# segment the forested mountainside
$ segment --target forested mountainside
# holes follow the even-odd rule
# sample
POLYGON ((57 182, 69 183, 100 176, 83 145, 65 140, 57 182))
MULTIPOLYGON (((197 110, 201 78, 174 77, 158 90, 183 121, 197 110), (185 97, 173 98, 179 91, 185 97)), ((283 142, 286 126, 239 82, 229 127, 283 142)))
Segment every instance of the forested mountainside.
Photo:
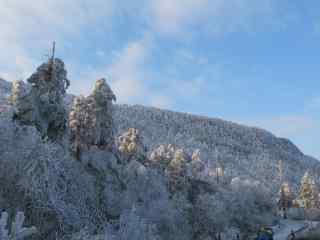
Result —
MULTIPOLYGON (((270 187, 279 180, 279 162, 282 161, 283 173, 283 178, 297 186, 303 174, 308 170, 315 173, 320 172, 320 162, 314 158, 303 154, 290 140, 283 138, 279 138, 267 131, 259 128, 250 127, 219 119, 216 119, 149 107, 133 105, 114 104, 114 112, 115 130, 117 135, 132 127, 140 130, 143 137, 143 141, 149 151, 162 144, 175 144, 185 149, 186 151, 191 152, 195 149, 200 149, 203 157, 214 167, 217 166, 225 168, 226 174, 237 176, 244 176, 265 182, 270 187)), ((7 103, 8 96, 10 95, 11 83, 4 80, 0 79, 0 101, 7 103)), ((74 95, 65 95, 66 106, 71 107, 74 95)))
POLYGON ((141 106, 115 105, 116 97, 104 78, 97 80, 91 94, 87 97, 67 95, 66 91, 70 84, 63 61, 52 58, 38 68, 26 81, 7 82, 0 79, 0 206, 3 210, 0 220, 0 239, 25 239, 120 240, 192 240, 215 239, 221 234, 226 239, 232 239, 238 232, 245 240, 262 225, 270 225, 276 220, 277 198, 282 181, 286 181, 295 194, 301 176, 307 171, 317 178, 320 167, 320 162, 305 155, 288 140, 279 138, 262 129, 248 127, 225 121, 141 106))
MULTIPOLYGON (((295 188, 306 170, 316 173, 320 171, 320 163, 317 159, 304 155, 290 140, 276 137, 266 130, 242 125, 220 119, 216 119, 149 107, 134 105, 130 105, 114 104, 114 117, 116 135, 119 135, 129 128, 134 128, 139 129, 143 137, 143 141, 149 152, 153 149, 162 144, 174 144, 183 148, 190 153, 195 149, 200 149, 203 157, 209 162, 212 167, 223 167, 226 173, 234 176, 243 176, 264 182, 269 187, 275 186, 279 179, 279 162, 282 161, 283 173, 283 178, 292 183, 295 188)), ((11 87, 11 83, 4 80, 0 79, 0 101, 6 102, 10 93, 11 87)), ((74 95, 65 95, 66 106, 71 107, 74 95)))
POLYGON ((157 145, 170 143, 178 145, 189 151, 196 149, 200 149, 203 157, 213 166, 220 166, 224 168, 227 174, 235 176, 244 176, 264 182, 269 187, 276 186, 279 179, 279 162, 282 161, 283 173, 283 178, 294 184, 298 184, 302 175, 308 170, 313 171, 316 173, 320 171, 320 162, 314 158, 304 155, 290 140, 276 137, 270 133, 262 129, 249 127, 218 119, 196 116, 190 114, 180 113, 148 107, 140 106, 116 105, 114 114, 117 130, 117 132, 122 132, 129 126, 140 130, 144 138, 144 142, 149 149, 154 149, 157 145))

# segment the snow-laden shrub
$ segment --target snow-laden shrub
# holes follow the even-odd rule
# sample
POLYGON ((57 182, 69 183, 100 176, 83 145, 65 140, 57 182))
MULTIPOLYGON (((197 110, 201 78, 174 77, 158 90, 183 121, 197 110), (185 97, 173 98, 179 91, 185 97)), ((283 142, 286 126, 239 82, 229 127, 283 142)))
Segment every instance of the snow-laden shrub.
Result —
POLYGON ((123 158, 127 161, 129 161, 133 158, 140 159, 138 160, 143 160, 144 157, 145 159, 145 148, 143 144, 142 136, 139 131, 139 130, 133 128, 129 128, 128 130, 120 135, 117 140, 117 147, 123 158))
POLYGON ((6 213, 5 211, 1 213, 0 224, 0 239, 3 240, 22 240, 30 236, 35 234, 38 230, 34 227, 23 227, 24 223, 25 217, 23 212, 17 212, 17 213, 13 222, 9 226, 8 220, 9 216, 7 212, 6 213))
POLYGON ((272 197, 272 192, 267 189, 262 184, 258 182, 254 182, 246 180, 237 179, 231 183, 231 190, 227 192, 222 192, 224 201, 226 202, 228 207, 227 214, 230 216, 229 223, 231 226, 239 228, 242 233, 246 234, 250 231, 254 231, 261 226, 271 225, 275 215, 275 203, 272 197))
POLYGON ((154 149, 151 153, 149 158, 150 162, 150 165, 153 166, 163 169, 164 169, 168 166, 170 162, 174 157, 176 149, 172 144, 167 144, 169 145, 161 145, 154 149))
POLYGON ((72 229, 79 229, 83 226, 94 228, 104 224, 106 217, 98 210, 97 201, 97 194, 95 184, 96 180, 96 176, 92 175, 79 163, 72 160, 68 153, 68 148, 60 145, 47 142, 43 142, 39 133, 34 127, 22 126, 8 120, 4 120, 0 119, 0 142, 5 142, 8 144, 0 144, 0 177, 2 185, 0 189, 0 202, 2 207, 14 210, 24 210, 28 221, 39 228, 39 237, 46 236, 46 239, 50 239, 54 235, 56 231, 62 234, 68 233, 72 229))
POLYGON ((210 238, 215 239, 220 233, 229 228, 230 219, 228 215, 228 207, 219 194, 211 194, 205 193, 207 194, 199 195, 194 205, 192 223, 193 221, 193 225, 194 235, 196 239, 201 239, 210 238))
POLYGON ((157 234, 157 230, 155 226, 147 220, 137 215, 135 208, 133 207, 130 211, 126 211, 121 215, 119 223, 119 229, 116 235, 113 239, 118 240, 128 240, 126 239, 135 240, 160 240, 160 238, 157 234))

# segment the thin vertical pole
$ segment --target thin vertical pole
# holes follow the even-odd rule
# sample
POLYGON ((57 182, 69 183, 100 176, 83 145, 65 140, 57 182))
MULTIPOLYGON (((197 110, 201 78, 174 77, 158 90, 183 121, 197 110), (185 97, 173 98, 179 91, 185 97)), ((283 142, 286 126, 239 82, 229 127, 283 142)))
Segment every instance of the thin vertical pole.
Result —
POLYGON ((55 49, 56 43, 54 40, 53 44, 52 53, 52 63, 55 57, 55 49))

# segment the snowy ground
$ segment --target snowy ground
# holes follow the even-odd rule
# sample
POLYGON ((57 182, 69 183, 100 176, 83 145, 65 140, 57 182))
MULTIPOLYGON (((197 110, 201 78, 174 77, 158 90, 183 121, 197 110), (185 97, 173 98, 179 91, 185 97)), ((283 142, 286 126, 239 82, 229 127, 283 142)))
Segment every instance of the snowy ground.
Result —
POLYGON ((304 221, 285 220, 283 221, 281 221, 280 227, 278 226, 273 228, 275 233, 274 240, 287 240, 288 237, 292 230, 293 231, 295 232, 301 230, 306 227, 307 223, 304 221))

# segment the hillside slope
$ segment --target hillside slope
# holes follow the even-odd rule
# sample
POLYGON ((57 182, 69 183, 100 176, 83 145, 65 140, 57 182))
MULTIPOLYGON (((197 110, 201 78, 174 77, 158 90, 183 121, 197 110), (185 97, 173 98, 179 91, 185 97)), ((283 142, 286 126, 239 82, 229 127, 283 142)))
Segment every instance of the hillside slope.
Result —
POLYGON ((204 117, 141 106, 116 105, 115 110, 115 119, 118 133, 122 132, 129 127, 136 128, 140 130, 144 138, 144 142, 149 150, 155 148, 158 144, 173 143, 190 151, 193 149, 200 149, 203 157, 208 160, 213 167, 218 166, 225 168, 226 174, 234 176, 244 176, 264 182, 268 186, 278 185, 279 177, 278 167, 280 159, 282 162, 284 179, 292 183, 296 189, 301 177, 307 169, 314 173, 320 172, 320 162, 313 158, 305 155, 289 140, 277 137, 267 131, 257 128, 245 126, 223 120, 204 117))
MULTIPOLYGON (((0 79, 0 178, 3 186, 0 190, 0 205, 11 214, 20 211, 26 212, 26 226, 34 226, 39 230, 38 235, 31 239, 91 240, 104 239, 143 239, 192 240, 211 239, 221 232, 228 239, 238 231, 245 239, 261 225, 271 225, 276 219, 276 199, 278 195, 280 180, 278 165, 281 159, 283 168, 283 179, 290 182, 296 191, 301 176, 308 170, 316 176, 320 169, 320 162, 303 154, 290 140, 279 138, 264 130, 245 126, 222 120, 140 106, 113 105, 114 95, 104 79, 97 80, 93 93, 86 98, 80 98, 71 106, 74 95, 57 94, 58 100, 51 102, 46 100, 52 100, 51 93, 60 90, 60 84, 49 85, 41 79, 42 68, 49 65, 43 64, 32 77, 36 83, 28 94, 24 95, 24 85, 21 81, 12 85, 14 89, 10 105, 8 100, 11 90, 11 84, 0 79), (60 110, 62 118, 56 118, 56 109, 60 110), (38 94, 37 89, 45 89, 44 94, 38 94), (171 144, 176 146, 157 146, 171 144)), ((59 78, 49 78, 59 83, 65 79, 64 75, 59 78)))
MULTIPOLYGON (((200 149, 202 157, 212 167, 223 167, 225 170, 225 174, 232 177, 241 176, 255 180, 259 180, 269 187, 276 191, 279 181, 279 161, 282 160, 283 172, 283 179, 290 182, 295 189, 299 183, 301 178, 305 171, 309 171, 317 176, 320 171, 320 162, 314 158, 304 155, 290 140, 282 138, 278 138, 266 130, 250 127, 219 119, 204 117, 154 108, 136 105, 132 106, 128 105, 115 104, 114 118, 116 127, 116 135, 119 135, 129 128, 138 128, 143 137, 143 141, 149 151, 161 144, 174 144, 183 148, 190 153, 195 149, 200 149)), ((7 105, 7 98, 10 93, 11 83, 4 80, 0 79, 0 103, 3 107, 7 105)), ((66 103, 68 105, 72 102, 73 96, 67 94, 66 103)))

